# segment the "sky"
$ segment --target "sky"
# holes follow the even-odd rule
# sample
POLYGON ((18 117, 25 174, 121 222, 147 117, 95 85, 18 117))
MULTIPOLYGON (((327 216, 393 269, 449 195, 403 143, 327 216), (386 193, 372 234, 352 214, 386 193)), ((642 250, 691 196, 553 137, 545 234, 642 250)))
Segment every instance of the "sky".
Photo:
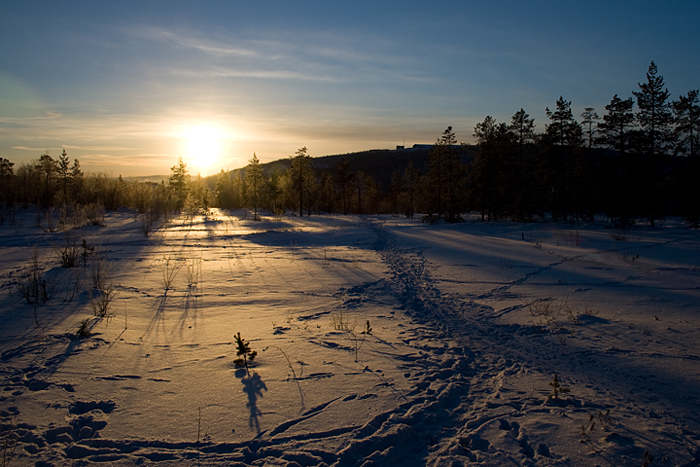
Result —
POLYGON ((545 131, 546 111, 561 96, 571 102, 575 115, 592 106, 602 116, 613 95, 632 97, 653 59, 673 98, 700 87, 699 33, 700 1, 498 1, 256 1, 137 1, 33 1, 0 3, 0 156, 20 166, 47 152, 55 159, 65 149, 69 157, 79 159, 84 170, 125 176, 167 174, 181 155, 191 173, 209 174, 246 165, 255 152, 262 162, 285 158, 304 146, 312 157, 433 142, 451 125, 459 142, 473 143, 473 126, 488 115, 506 123, 521 107, 535 119, 537 131, 545 131))

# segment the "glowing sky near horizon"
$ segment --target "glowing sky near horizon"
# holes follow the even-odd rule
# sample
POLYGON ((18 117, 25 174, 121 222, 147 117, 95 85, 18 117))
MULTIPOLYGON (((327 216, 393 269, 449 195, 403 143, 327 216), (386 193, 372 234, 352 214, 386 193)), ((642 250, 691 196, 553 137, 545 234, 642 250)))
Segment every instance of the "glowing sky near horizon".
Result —
POLYGON ((655 61, 674 99, 692 89, 700 89, 700 61, 694 58, 700 48, 700 1, 653 2, 649 1, 431 2, 363 2, 289 1, 233 2, 123 1, 115 2, 35 1, 0 3, 0 156, 19 164, 37 158, 48 148, 55 157, 65 148, 71 158, 78 158, 86 170, 128 175, 165 174, 181 154, 193 172, 205 174, 245 165, 255 151, 262 162, 289 156, 304 145, 315 156, 433 142, 449 124, 460 142, 471 142, 474 125, 488 115, 505 122, 522 107, 535 118, 538 132, 544 130, 546 105, 552 107, 560 95, 571 101, 576 115, 593 106, 601 116, 614 93, 628 98, 643 80, 651 59, 655 61))

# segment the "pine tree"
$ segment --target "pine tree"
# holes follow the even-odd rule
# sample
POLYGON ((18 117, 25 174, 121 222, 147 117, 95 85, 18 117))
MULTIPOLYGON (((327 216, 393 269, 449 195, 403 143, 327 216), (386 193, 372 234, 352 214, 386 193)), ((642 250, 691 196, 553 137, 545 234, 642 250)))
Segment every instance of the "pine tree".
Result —
POLYGON ((279 168, 275 168, 267 182, 267 189, 270 205, 273 212, 277 215, 284 213, 284 208, 281 199, 282 191, 282 183, 283 173, 279 168))
POLYGON ((84 175, 81 169, 80 163, 78 159, 74 159, 74 160, 70 170, 70 177, 72 192, 73 200, 79 203, 79 196, 82 191, 83 187, 83 179, 84 175))
POLYGON ((473 135, 477 141, 478 150, 471 164, 469 172, 469 179, 471 184, 472 196, 480 208, 482 220, 497 220, 504 210, 504 193, 508 183, 506 173, 510 170, 510 165, 507 160, 507 155, 510 150, 513 136, 505 123, 499 123, 490 116, 486 116, 484 120, 475 126, 473 135))
POLYGON ((236 199, 230 174, 222 169, 217 175, 215 189, 215 198, 216 206, 222 209, 231 209, 237 207, 236 199))
POLYGON ((234 360, 234 364, 240 367, 244 367, 247 373, 249 370, 249 361, 252 362, 257 355, 257 351, 251 350, 249 342, 245 341, 241 336, 239 331, 234 337, 236 345, 236 349, 238 358, 234 360))
POLYGON ((613 203, 611 217, 615 217, 620 227, 625 229, 629 222, 630 210, 630 198, 633 187, 631 181, 631 165, 628 154, 629 139, 635 120, 632 110, 634 105, 632 98, 622 100, 616 93, 609 104, 605 106, 607 113, 603 117, 603 122, 598 124, 599 136, 597 141, 605 147, 619 152, 619 161, 618 178, 611 188, 613 194, 612 199, 607 201, 613 203))
POLYGON ((574 118, 571 108, 571 101, 565 101, 561 95, 556 104, 556 110, 552 111, 548 107, 545 109, 547 117, 550 119, 550 124, 546 125, 546 132, 550 139, 556 146, 563 146, 567 145, 572 146, 577 144, 580 139, 580 127, 574 118))
POLYGON ((37 164, 37 168, 41 175, 43 182, 43 186, 42 201, 44 206, 47 207, 51 206, 53 199, 54 192, 53 189, 53 178, 57 168, 57 163, 49 154, 48 149, 40 158, 37 164))
POLYGON ((440 141, 445 150, 446 160, 446 177, 447 185, 446 189, 447 201, 444 218, 447 223, 451 223, 463 221, 460 215, 462 210, 462 206, 460 202, 460 195, 464 181, 464 175, 465 169, 460 159, 458 151, 455 148, 457 141, 456 136, 451 126, 448 126, 441 136, 440 141))
POLYGON ((430 150, 429 155, 427 179, 433 193, 433 202, 430 209, 432 213, 436 213, 438 218, 443 218, 448 213, 447 219, 451 218, 457 208, 455 205, 456 191, 458 187, 458 183, 461 176, 458 158, 453 147, 456 143, 456 138, 451 126, 448 126, 430 150))
POLYGON ((525 159, 525 148, 534 142, 534 131, 535 127, 534 118, 530 118, 528 114, 522 108, 513 115, 510 126, 508 128, 515 136, 515 142, 518 148, 518 166, 516 194, 516 209, 521 221, 530 219, 532 215, 531 210, 531 202, 532 194, 530 184, 530 177, 526 174, 525 159))
POLYGON ((546 130, 543 141, 547 147, 542 155, 544 163, 541 167, 545 170, 541 175, 546 181, 546 186, 551 187, 551 204, 554 221, 558 221, 559 215, 568 213, 570 207, 569 198, 578 199, 578 193, 580 186, 580 180, 574 178, 574 150, 580 146, 582 133, 580 124, 574 119, 571 107, 571 101, 565 101, 561 95, 556 104, 556 110, 552 111, 547 106, 546 115, 550 120, 550 124, 546 125, 546 130))
POLYGON ((334 209, 335 191, 335 185, 332 174, 328 171, 324 171, 321 175, 321 181, 320 185, 321 193, 321 200, 319 208, 327 213, 331 213, 334 209))
MULTIPOLYGON (((4 158, 0 158, 0 209, 4 209, 6 207, 11 208, 14 204, 15 198, 13 194, 13 185, 14 173, 13 169, 14 163, 4 158)), ((4 210, 2 212, 4 215, 4 210)))
POLYGON ((588 149, 585 167, 581 167, 584 173, 586 181, 586 193, 588 209, 588 218, 591 223, 594 219, 593 196, 593 190, 594 184, 593 177, 595 172, 593 169, 593 146, 596 139, 593 134, 597 131, 594 128, 594 123, 601 119, 593 107, 584 108, 584 111, 581 115, 582 121, 582 125, 586 128, 588 149))
POLYGON ((647 83, 639 83, 640 91, 633 93, 637 99, 637 105, 639 109, 637 120, 644 134, 647 154, 653 157, 666 154, 670 143, 674 140, 671 126, 673 119, 671 105, 668 101, 670 94, 665 87, 663 76, 657 76, 659 70, 652 60, 646 75, 647 83))
POLYGON ((624 154, 627 149, 628 133, 634 125, 635 119, 634 115, 632 111, 634 103, 631 97, 623 101, 616 93, 611 100, 610 104, 606 105, 607 114, 603 115, 603 122, 597 124, 599 133, 598 142, 609 148, 624 154))
POLYGON ((680 96, 678 101, 673 102, 673 107, 676 125, 675 130, 678 141, 675 152, 687 155, 688 169, 683 178, 683 196, 686 208, 685 213, 687 219, 697 228, 699 223, 700 215, 700 155, 698 150, 700 146, 700 107, 698 103, 698 90, 691 90, 684 96, 680 96))
POLYGON ((342 200, 343 214, 347 216, 348 210, 348 194, 353 177, 353 175, 350 169, 349 164, 345 158, 342 158, 337 164, 335 168, 336 176, 336 182, 341 199, 342 200))
POLYGON ((638 112, 637 119, 643 139, 642 144, 646 158, 644 166, 644 187, 641 192, 646 194, 645 207, 651 227, 654 227, 658 209, 655 207, 659 204, 660 164, 660 159, 667 154, 674 138, 671 126, 673 118, 669 101, 670 93, 665 87, 663 76, 658 75, 658 68, 652 60, 646 75, 647 79, 646 83, 639 83, 640 91, 633 93, 637 99, 638 112))
POLYGON ((187 198, 190 176, 187 168, 187 164, 183 162, 182 157, 180 157, 177 164, 171 168, 171 175, 169 179, 169 187, 175 199, 175 208, 179 210, 183 208, 187 198))
POLYGON ((254 210, 254 220, 259 220, 258 213, 264 181, 263 179, 262 168, 255 153, 251 159, 249 159, 249 163, 245 171, 245 181, 247 192, 246 191, 249 202, 252 202, 254 210))
POLYGON ((678 144, 675 152, 684 154, 691 158, 698 157, 700 149, 700 107, 698 104, 698 90, 691 90, 684 96, 679 96, 679 100, 672 103, 675 119, 675 130, 677 137, 678 144))
POLYGON ((67 154, 64 148, 62 152, 59 156, 57 163, 57 174, 61 182, 63 190, 63 203, 68 203, 68 187, 70 179, 70 161, 67 154))
POLYGON ((596 113, 594 108, 589 107, 584 109, 584 111, 581 115, 582 120, 581 122, 584 127, 587 127, 587 140, 589 152, 590 152, 595 141, 594 134, 595 131, 593 127, 595 122, 600 119, 599 115, 596 113))
POLYGON ((290 168, 292 184, 298 195, 299 209, 299 216, 303 217, 303 206, 304 192, 309 190, 309 178, 314 176, 311 166, 311 159, 307 152, 307 147, 302 147, 295 152, 295 156, 290 156, 291 162, 290 168))
POLYGON ((413 161, 410 160, 404 172, 403 179, 408 197, 408 209, 406 213, 406 217, 412 218, 414 217, 415 209, 415 204, 414 199, 416 195, 418 188, 420 185, 421 172, 414 167, 413 161))

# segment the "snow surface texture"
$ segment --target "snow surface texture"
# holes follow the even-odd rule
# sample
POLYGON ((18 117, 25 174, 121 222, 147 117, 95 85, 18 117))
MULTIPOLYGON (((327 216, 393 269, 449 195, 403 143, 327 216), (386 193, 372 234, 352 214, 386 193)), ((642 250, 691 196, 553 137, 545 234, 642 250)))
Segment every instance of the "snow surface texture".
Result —
POLYGON ((542 466, 700 465, 700 233, 675 226, 617 232, 598 225, 483 223, 425 226, 415 221, 385 217, 270 217, 256 223, 242 212, 213 211, 209 216, 177 217, 146 239, 134 214, 122 212, 107 216, 105 225, 52 233, 35 226, 31 213, 0 229, 0 318, 2 453, 11 465, 339 465, 511 465, 542 466), (45 266, 43 280, 52 298, 30 306, 17 288, 35 247, 45 266), (96 250, 76 268, 61 268, 59 251, 69 240, 79 244, 83 239, 96 250), (259 353, 248 371, 235 366, 237 332, 259 353), (104 291, 112 284, 113 298, 104 317, 95 317, 91 305, 102 296, 94 288, 97 271, 104 291))

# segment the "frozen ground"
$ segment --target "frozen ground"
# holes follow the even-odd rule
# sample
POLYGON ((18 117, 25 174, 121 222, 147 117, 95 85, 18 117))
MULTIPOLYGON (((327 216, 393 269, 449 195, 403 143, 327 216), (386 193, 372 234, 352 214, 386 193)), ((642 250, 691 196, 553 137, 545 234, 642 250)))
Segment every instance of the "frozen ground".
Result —
POLYGON ((44 232, 28 213, 14 226, 0 226, 0 375, 3 447, 9 465, 328 465, 699 466, 700 457, 700 232, 670 225, 619 232, 596 225, 510 224, 468 223, 450 226, 426 226, 404 219, 340 216, 247 220, 242 212, 214 212, 208 217, 178 218, 145 238, 133 213, 109 214, 105 226, 71 230, 72 239, 98 248, 85 267, 61 269, 57 249, 66 243, 66 232, 44 232), (46 264, 45 278, 53 298, 35 308, 27 303, 15 287, 35 245, 46 264), (94 318, 88 292, 98 263, 106 286, 111 282, 117 294, 110 307, 111 318, 94 318), (259 353, 249 373, 235 366, 237 332, 259 353), (552 398, 554 374, 565 391, 552 398), (75 335, 85 319, 89 336, 75 335))

